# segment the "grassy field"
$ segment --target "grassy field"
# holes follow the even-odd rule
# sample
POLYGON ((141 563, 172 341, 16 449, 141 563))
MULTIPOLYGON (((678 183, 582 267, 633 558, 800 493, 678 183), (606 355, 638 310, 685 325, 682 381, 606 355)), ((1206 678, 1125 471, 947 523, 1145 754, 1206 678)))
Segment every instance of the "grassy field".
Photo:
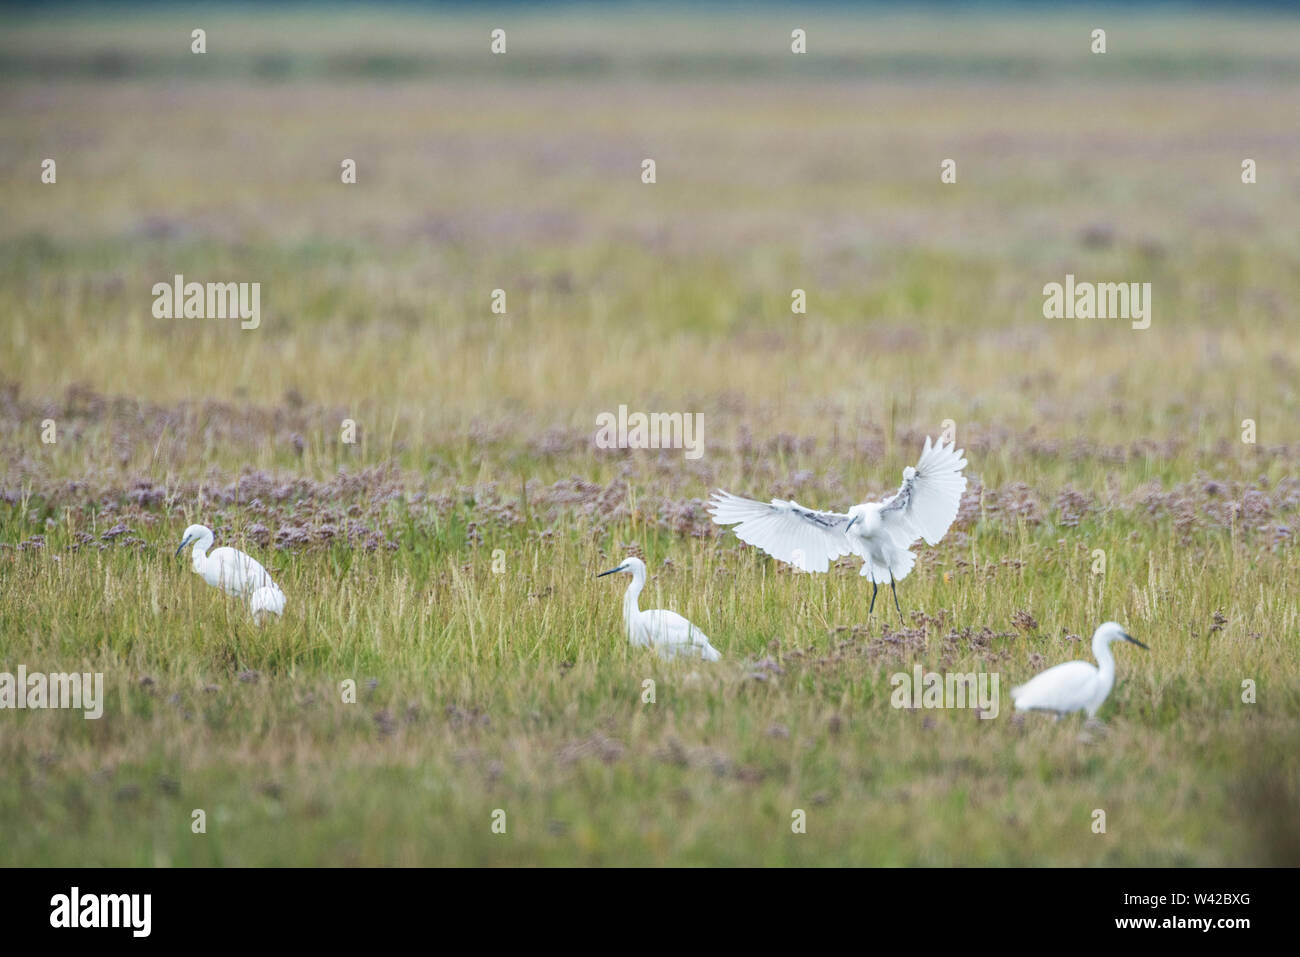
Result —
POLYGON ((106 714, 0 710, 0 865, 376 865, 381 864, 1300 865, 1300 474, 1300 128, 1300 20, 1105 16, 1110 53, 1087 52, 1095 17, 877 19, 824 12, 804 18, 516 13, 484 20, 304 13, 287 15, 6 18, 0 36, 0 670, 103 672, 106 714), (843 562, 825 577, 793 574, 711 524, 702 506, 712 488, 838 509, 889 491, 946 419, 968 453, 970 485, 955 526, 899 587, 905 623, 843 562), (1009 687, 1056 661, 1088 656, 1092 628, 1113 617, 1152 649, 1122 648, 1102 732, 1011 710, 1009 687), (285 619, 261 628, 172 554, 193 521, 264 561, 289 596, 285 619), (593 578, 631 553, 652 569, 642 607, 671 607, 698 622, 724 656, 716 665, 666 662, 626 645, 619 616, 625 578, 593 578), (1115 319, 1043 319, 1043 286, 1065 278, 1152 283, 1151 328, 1115 319), (1000 714, 891 708, 891 674, 926 669, 999 674, 1000 714), (703 413, 704 455, 596 447, 596 416, 618 409, 703 413), (262 323, 153 317, 153 283, 186 279, 262 283, 262 323), (794 25, 809 29, 809 55, 788 53, 794 25), (208 54, 189 54, 189 30, 207 25, 208 54), (486 52, 493 26, 509 30, 505 57, 486 52), (357 160, 358 183, 340 183, 342 159, 357 160), (959 181, 942 186, 938 166, 951 156, 959 181), (43 158, 57 160, 57 183, 39 182, 43 158), (807 315, 790 313, 794 288, 807 290, 807 315), (1242 185, 1242 159, 1258 162, 1258 183, 1242 185))

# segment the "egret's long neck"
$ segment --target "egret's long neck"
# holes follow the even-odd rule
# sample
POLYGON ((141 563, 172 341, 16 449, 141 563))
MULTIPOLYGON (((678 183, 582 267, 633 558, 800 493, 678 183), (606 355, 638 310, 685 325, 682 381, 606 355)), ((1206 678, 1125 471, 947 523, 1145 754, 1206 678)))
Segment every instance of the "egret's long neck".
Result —
POLYGON ((1115 662, 1110 647, 1110 642, 1102 638, 1095 638, 1093 644, 1093 654, 1097 661, 1101 679, 1107 689, 1113 686, 1115 671, 1115 662))
POLYGON ((208 536, 201 536, 194 544, 192 548, 192 566, 195 571, 199 572, 202 566, 206 561, 206 553, 213 543, 213 539, 208 536))
POLYGON ((638 569, 633 571, 632 581, 626 590, 623 602, 623 609, 625 624, 629 630, 639 614, 639 608, 638 599, 645 583, 644 572, 638 569))

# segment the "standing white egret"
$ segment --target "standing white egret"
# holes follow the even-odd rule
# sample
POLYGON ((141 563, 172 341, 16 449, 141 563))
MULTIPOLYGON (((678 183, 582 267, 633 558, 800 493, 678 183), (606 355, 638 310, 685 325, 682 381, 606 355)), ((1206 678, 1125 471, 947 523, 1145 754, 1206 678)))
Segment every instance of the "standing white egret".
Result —
POLYGON ((637 557, 628 557, 619 566, 601 573, 597 577, 623 572, 631 573, 632 581, 624 594, 623 611, 625 626, 630 643, 635 646, 652 646, 661 657, 698 657, 708 661, 720 660, 720 653, 712 647, 707 636, 689 620, 670 610, 640 610, 638 600, 646 580, 646 565, 637 557))
POLYGON ((267 612, 281 617, 285 604, 285 595, 261 564, 243 552, 227 546, 220 547, 207 554, 215 539, 211 530, 201 525, 191 525, 186 530, 175 555, 180 554, 188 545, 193 544, 192 559, 193 570, 212 586, 217 587, 234 596, 247 598, 254 621, 258 624, 267 612))
POLYGON ((1144 649, 1148 647, 1125 632, 1119 624, 1113 621, 1104 623, 1096 629, 1092 641, 1092 651, 1100 666, 1080 660, 1060 664, 1047 669, 1023 684, 1012 688, 1011 693, 1016 710, 1037 710, 1053 712, 1059 716, 1081 710, 1086 711, 1088 718, 1092 719, 1113 688, 1115 677, 1115 662, 1108 645, 1115 641, 1124 640, 1144 649))
POLYGON ((806 571, 827 572, 831 561, 852 553, 865 559, 859 574, 871 578, 873 589, 869 614, 873 612, 878 586, 888 581, 901 620, 895 584, 909 574, 916 560, 911 548, 919 538, 934 546, 943 538, 954 520, 968 479, 960 473, 967 464, 962 451, 941 443, 935 444, 927 437, 917 466, 904 468, 901 489, 882 501, 854 505, 847 514, 810 510, 793 501, 774 500, 769 504, 739 497, 720 490, 715 492, 708 507, 715 523, 734 526, 738 538, 759 548, 775 558, 806 571))

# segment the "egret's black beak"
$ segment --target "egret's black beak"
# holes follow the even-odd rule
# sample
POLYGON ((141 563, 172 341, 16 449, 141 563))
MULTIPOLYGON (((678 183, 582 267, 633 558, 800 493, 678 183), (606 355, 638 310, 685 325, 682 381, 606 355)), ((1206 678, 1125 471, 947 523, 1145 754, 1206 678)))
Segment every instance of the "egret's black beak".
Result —
POLYGON ((175 554, 177 556, 179 556, 184 548, 189 544, 190 540, 189 538, 185 538, 178 547, 175 554))
POLYGON ((859 515, 854 516, 848 524, 845 529, 846 532, 854 526, 858 522, 861 517, 860 513, 859 515))
POLYGON ((1127 641, 1134 644, 1143 649, 1150 650, 1149 647, 1126 633, 1123 633, 1123 638, 1127 641))
POLYGON ((617 567, 598 574, 596 577, 602 577, 619 572, 625 570, 625 566, 619 566, 617 567))

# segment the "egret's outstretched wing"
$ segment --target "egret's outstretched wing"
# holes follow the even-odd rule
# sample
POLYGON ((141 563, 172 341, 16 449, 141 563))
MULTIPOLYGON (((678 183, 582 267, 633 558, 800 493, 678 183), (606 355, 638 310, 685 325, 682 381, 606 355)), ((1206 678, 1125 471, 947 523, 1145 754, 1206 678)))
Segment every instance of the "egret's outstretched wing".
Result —
POLYGON ((942 539, 956 517, 962 495, 967 487, 967 479, 961 472, 967 464, 962 451, 941 443, 932 446, 931 439, 927 436, 921 456, 915 468, 904 469, 904 480, 898 492, 883 502, 880 513, 881 522, 905 548, 920 537, 932 546, 942 539))
POLYGON ((849 515, 808 509, 792 501, 773 500, 770 504, 742 498, 719 490, 714 493, 708 507, 715 523, 722 525, 735 525, 734 531, 740 539, 761 549, 773 557, 806 571, 826 572, 831 561, 852 552, 845 532, 850 522, 849 515))

